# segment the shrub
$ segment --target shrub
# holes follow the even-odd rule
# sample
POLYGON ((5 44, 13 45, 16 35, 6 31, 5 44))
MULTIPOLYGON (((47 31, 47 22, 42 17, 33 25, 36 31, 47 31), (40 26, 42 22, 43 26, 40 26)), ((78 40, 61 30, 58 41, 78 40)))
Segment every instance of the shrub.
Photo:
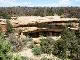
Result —
POLYGON ((43 57, 39 60, 53 60, 55 59, 51 59, 46 57, 43 57))
POLYGON ((0 60, 11 60, 12 58, 11 51, 12 53, 12 48, 10 43, 7 39, 6 41, 3 35, 0 35, 0 60))
POLYGON ((40 55, 41 53, 41 48, 39 47, 36 47, 32 48, 32 51, 34 55, 40 55))
POLYGON ((53 54, 55 54, 59 57, 63 59, 68 58, 67 53, 65 52, 69 51, 70 52, 69 55, 70 59, 73 59, 71 60, 75 59, 76 60, 75 57, 77 57, 78 53, 76 52, 79 52, 78 48, 79 50, 78 45, 78 40, 77 39, 74 31, 69 29, 65 29, 63 32, 62 37, 61 35, 62 38, 60 40, 56 41, 53 51, 53 54))
POLYGON ((54 55, 56 55, 63 59, 66 58, 66 49, 67 51, 65 41, 62 39, 60 39, 56 41, 53 48, 52 53, 54 55))
POLYGON ((9 40, 13 47, 14 52, 15 51, 19 51, 23 49, 22 48, 26 45, 27 41, 26 37, 25 39, 20 39, 20 36, 19 38, 17 37, 16 36, 14 33, 10 33, 12 34, 9 34, 9 40))
POLYGON ((16 56, 13 55, 12 44, 8 41, 10 40, 6 40, 1 32, 0 37, 0 60, 28 60, 30 59, 20 56, 16 55, 16 56))
POLYGON ((55 41, 53 39, 49 38, 45 39, 41 39, 41 44, 40 42, 42 52, 44 53, 51 54, 52 52, 55 41))
POLYGON ((27 57, 25 57, 17 55, 18 56, 14 56, 13 59, 14 60, 29 60, 29 58, 27 57))
POLYGON ((29 47, 31 49, 35 47, 36 45, 32 42, 26 47, 29 47))
MULTIPOLYGON (((67 48, 66 52, 67 50, 70 51, 70 58, 73 59, 75 56, 73 56, 77 54, 78 51, 78 40, 75 34, 75 31, 74 30, 66 29, 63 31, 62 38, 66 42, 64 43, 67 48)), ((77 57, 77 56, 76 56, 77 57)))
POLYGON ((39 60, 50 60, 46 57, 44 57, 39 60))
POLYGON ((80 58, 79 54, 80 55, 79 53, 80 51, 79 52, 80 47, 78 46, 80 46, 78 41, 79 41, 76 36, 75 33, 75 31, 71 30, 66 28, 63 32, 61 36, 61 39, 60 39, 56 41, 52 40, 54 39, 49 38, 45 39, 41 39, 41 44, 40 42, 41 49, 43 53, 51 54, 52 52, 53 55, 57 55, 59 57, 63 59, 68 58, 67 51, 69 52, 69 55, 70 59, 74 60, 73 59, 75 60, 78 59, 79 60, 80 58))
POLYGON ((0 13, 0 17, 1 16, 5 19, 11 19, 11 16, 7 15, 9 14, 4 13, 0 13))

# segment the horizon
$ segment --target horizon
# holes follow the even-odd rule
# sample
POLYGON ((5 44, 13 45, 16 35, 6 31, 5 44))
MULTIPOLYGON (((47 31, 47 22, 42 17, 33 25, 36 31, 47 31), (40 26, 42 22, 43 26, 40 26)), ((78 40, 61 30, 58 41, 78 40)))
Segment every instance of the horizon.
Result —
POLYGON ((0 8, 4 8, 11 7, 9 8, 16 7, 24 7, 35 8, 39 7, 40 8, 46 8, 44 7, 49 8, 62 8, 71 7, 75 8, 76 7, 80 8, 80 6, 63 6, 65 7, 61 6, 55 6, 57 7, 51 6, 52 7, 48 6, 0 6, 0 8))
POLYGON ((52 7, 40 6, 0 6, 0 8, 6 8, 11 7, 9 8, 16 7, 21 7, 25 8, 23 7, 34 8, 63 8, 70 7, 77 8, 75 7, 80 8, 80 6, 71 6, 59 7, 52 7))
POLYGON ((15 7, 19 6, 22 7, 80 7, 80 0, 34 0, 36 1, 32 0, 0 0, 0 7, 15 7))

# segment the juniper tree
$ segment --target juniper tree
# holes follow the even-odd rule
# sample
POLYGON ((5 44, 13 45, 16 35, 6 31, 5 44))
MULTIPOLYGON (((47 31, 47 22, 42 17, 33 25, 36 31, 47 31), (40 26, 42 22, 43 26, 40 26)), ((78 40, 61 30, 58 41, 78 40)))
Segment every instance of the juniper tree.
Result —
POLYGON ((66 45, 66 49, 68 49, 65 51, 70 51, 70 56, 71 58, 74 57, 74 54, 75 56, 78 51, 78 42, 77 38, 75 34, 75 31, 73 30, 69 30, 71 29, 66 28, 63 33, 62 35, 62 39, 66 42, 64 44, 66 45))

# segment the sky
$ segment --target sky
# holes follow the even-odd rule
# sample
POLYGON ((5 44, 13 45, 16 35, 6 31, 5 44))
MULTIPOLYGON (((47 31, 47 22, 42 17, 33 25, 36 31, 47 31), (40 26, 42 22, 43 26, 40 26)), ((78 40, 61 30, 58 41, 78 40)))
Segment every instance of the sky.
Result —
POLYGON ((44 6, 49 7, 61 7, 72 6, 76 6, 80 7, 80 0, 0 0, 0 7, 9 7, 18 6, 22 6, 35 7, 46 7, 44 6))

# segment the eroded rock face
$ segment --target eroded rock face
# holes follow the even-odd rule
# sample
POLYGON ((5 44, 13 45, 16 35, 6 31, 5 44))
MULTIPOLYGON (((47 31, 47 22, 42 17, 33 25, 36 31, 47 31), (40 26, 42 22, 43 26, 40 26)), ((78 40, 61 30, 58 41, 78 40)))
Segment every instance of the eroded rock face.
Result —
POLYGON ((25 34, 24 36, 23 33, 21 33, 20 38, 21 40, 25 40, 26 38, 25 34))
MULTIPOLYGON (((44 23, 48 23, 48 24, 54 22, 55 24, 57 24, 57 25, 66 25, 66 23, 65 22, 68 22, 71 21, 71 24, 74 23, 73 25, 75 25, 75 27, 77 28, 79 19, 78 18, 62 18, 60 16, 56 15, 55 16, 45 16, 45 17, 40 17, 40 16, 20 16, 20 17, 17 17, 17 19, 16 20, 11 20, 11 23, 13 26, 18 28, 18 27, 22 27, 26 29, 26 32, 27 30, 30 30, 32 31, 36 29, 37 30, 37 27, 35 27, 36 26, 36 22, 37 24, 44 24, 44 23), (35 28, 32 27, 31 29, 31 26, 27 26, 27 25, 35 25, 35 26, 34 26, 35 28), (30 29, 27 29, 25 27, 29 27, 30 29), (72 22, 72 21, 74 21, 72 22), (61 22, 63 22, 61 23, 61 22), (56 22, 57 22, 57 23, 56 22)), ((67 23, 67 24, 69 24, 67 23)), ((45 27, 44 28, 45 28, 45 27)))
MULTIPOLYGON (((12 20, 10 20, 11 24, 12 24, 15 31, 16 32, 20 32, 20 29, 22 33, 23 31, 27 36, 27 32, 30 36, 30 37, 34 38, 36 36, 38 38, 41 32, 43 37, 44 35, 45 37, 50 36, 54 36, 56 32, 58 34, 59 34, 63 31, 64 27, 64 26, 69 25, 70 27, 69 28, 74 30, 78 30, 79 21, 78 23, 79 19, 77 18, 61 18, 60 16, 56 15, 54 16, 47 16, 43 17, 37 16, 23 16, 17 17, 15 20, 15 17, 12 17, 12 20)), ((26 37, 26 36, 22 34, 23 35, 19 35, 20 37, 20 39, 25 39, 26 37)), ((40 43, 39 38, 38 40, 36 39, 32 41, 35 41, 33 42, 40 43)), ((52 39, 56 39, 58 38, 54 38, 52 39)))
POLYGON ((39 43, 41 42, 39 38, 33 38, 32 42, 33 40, 33 43, 37 44, 41 44, 39 43))
POLYGON ((6 32, 7 30, 7 26, 6 19, 0 19, 0 29, 2 32, 6 32))

